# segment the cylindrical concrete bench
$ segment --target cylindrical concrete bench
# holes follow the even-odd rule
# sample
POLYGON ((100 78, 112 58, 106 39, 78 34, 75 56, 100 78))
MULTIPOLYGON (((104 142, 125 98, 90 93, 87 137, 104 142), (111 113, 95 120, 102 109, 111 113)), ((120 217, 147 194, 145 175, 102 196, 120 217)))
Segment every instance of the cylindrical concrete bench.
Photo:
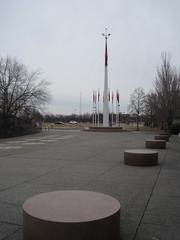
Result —
POLYGON ((146 148, 155 149, 166 149, 166 141, 164 140, 146 140, 145 145, 146 148))
POLYGON ((110 196, 100 193, 85 191, 58 191, 56 192, 50 192, 34 196, 23 203, 23 220, 24 240, 96 240, 94 239, 103 240, 120 240, 120 205, 119 201, 110 196))
POLYGON ((171 137, 171 135, 168 131, 167 133, 165 132, 166 133, 161 133, 158 135, 168 135, 166 136, 171 137))
POLYGON ((130 150, 126 150, 124 153, 124 163, 128 165, 137 166, 153 166, 158 164, 158 153, 155 151, 144 149, 132 149, 130 150))
POLYGON ((154 136, 154 139, 157 140, 162 140, 169 141, 169 136, 167 135, 158 135, 154 136))

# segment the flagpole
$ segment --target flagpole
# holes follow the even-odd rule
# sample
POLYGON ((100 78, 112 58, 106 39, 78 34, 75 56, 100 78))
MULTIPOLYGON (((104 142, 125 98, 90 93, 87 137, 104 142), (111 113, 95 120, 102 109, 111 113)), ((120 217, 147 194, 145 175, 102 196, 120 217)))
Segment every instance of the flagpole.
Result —
POLYGON ((118 126, 118 104, 116 100, 116 126, 118 126))
POLYGON ((97 92, 95 90, 95 126, 97 126, 97 92))
POLYGON ((116 127, 117 125, 117 90, 116 92, 116 127))
POLYGON ((80 91, 80 106, 79 113, 81 117, 82 114, 82 95, 80 91))
POLYGON ((119 93, 117 89, 116 94, 116 125, 119 126, 119 93))
POLYGON ((119 124, 119 128, 120 126, 120 103, 119 90, 118 92, 118 100, 119 98, 118 105, 118 114, 119 124))
POLYGON ((113 126, 113 99, 114 101, 113 97, 114 99, 113 93, 112 91, 112 128, 113 126))
POLYGON ((119 128, 120 126, 120 104, 119 102, 118 109, 118 114, 119 112, 118 116, 119 122, 119 128))
POLYGON ((99 104, 100 92, 98 88, 98 128, 100 126, 99 117, 99 104))
POLYGON ((94 127, 94 90, 93 93, 93 108, 92 119, 92 123, 94 127))
POLYGON ((103 127, 109 127, 109 109, 108 92, 108 57, 107 42, 108 38, 110 35, 111 34, 107 33, 107 28, 105 28, 105 33, 102 34, 105 39, 105 65, 104 82, 104 94, 103 111, 103 127))
POLYGON ((120 115, 119 110, 120 106, 119 101, 119 90, 117 90, 117 102, 118 106, 117 104, 118 110, 118 115, 117 113, 118 119, 118 128, 120 126, 119 119, 119 115, 120 117, 119 113, 120 115))

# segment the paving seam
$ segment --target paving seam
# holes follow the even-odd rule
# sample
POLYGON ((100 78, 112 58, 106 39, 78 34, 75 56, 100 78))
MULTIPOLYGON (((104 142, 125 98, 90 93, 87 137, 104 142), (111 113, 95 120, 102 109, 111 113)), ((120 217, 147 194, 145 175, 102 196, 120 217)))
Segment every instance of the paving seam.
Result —
POLYGON ((0 204, 8 205, 14 207, 21 207, 21 205, 17 205, 17 204, 4 201, 0 201, 0 204))
MULTIPOLYGON (((0 189, 0 192, 2 192, 10 189, 15 187, 26 183, 30 183, 30 182, 35 180, 48 174, 54 172, 58 171, 64 168, 65 167, 67 166, 62 166, 64 167, 60 167, 54 170, 49 171, 44 174, 37 176, 29 180, 26 180, 20 183, 18 183, 12 186, 6 188, 0 189)), ((95 154, 92 156, 88 157, 85 161, 87 161, 92 158, 96 157, 96 156, 100 154, 98 153, 96 154, 95 154)), ((70 164, 68 165, 75 165, 77 164, 76 161, 70 164)), ((111 170, 110 169, 106 170, 106 171, 101 174, 103 174, 107 171, 111 170)), ((1 203, 5 203, 6 202, 1 202, 1 199, 0 201, 1 203)), ((90 182, 94 181, 95 180, 91 180, 90 182)), ((84 160, 79 160, 82 161, 84 162, 84 160)), ((96 178, 95 178, 96 180, 99 176, 96 178)), ((49 184, 45 184, 43 185, 47 185, 49 184)), ((112 169, 114 166, 113 164, 113 166, 112 169)), ((15 206, 17 206, 16 204, 15 206)), ((79 164, 79 161, 78 162, 79 164)))
POLYGON ((157 226, 166 227, 179 228, 180 227, 179 223, 178 225, 173 224, 175 225, 169 224, 165 224, 161 225, 163 224, 153 223, 143 223, 143 225, 150 225, 157 226))
POLYGON ((88 182, 88 183, 78 189, 82 189, 83 191, 83 188, 88 186, 90 184, 95 181, 107 172, 114 168, 115 167, 120 164, 119 162, 115 164, 114 165, 103 172, 96 177, 92 180, 88 182))
POLYGON ((164 155, 163 160, 161 164, 160 167, 159 171, 158 171, 156 179, 154 183, 151 191, 147 202, 144 209, 138 225, 135 232, 134 236, 132 240, 135 240, 137 236, 138 231, 142 222, 143 218, 145 214, 150 201, 155 188, 159 179, 159 178, 163 165, 162 163, 163 163, 165 162, 167 157, 168 151, 168 149, 166 149, 166 151, 164 155))
MULTIPOLYGON (((3 153, 0 157, 1 158, 2 157, 4 157, 9 156, 7 157, 12 156, 18 156, 19 154, 20 153, 7 152, 3 152, 3 153)), ((63 134, 63 135, 56 135, 61 137, 62 136, 62 137, 65 136, 69 136, 67 134, 63 134)), ((30 148, 29 151, 23 151, 26 153, 30 152, 33 150, 31 149, 30 148)), ((60 146, 64 146, 68 143, 65 143, 60 146)), ((52 136, 50 135, 44 135, 50 137, 52 136)), ((27 149, 27 148, 23 148, 24 150, 29 150, 27 149)), ((72 140, 74 140, 73 137, 72 140)), ((73 141, 72 144, 74 143, 73 141)), ((77 136, 79 136, 78 134, 77 136)), ((10 139, 12 139, 11 137, 10 139)))
MULTIPOLYGON (((55 170, 53 170, 37 177, 30 180, 25 181, 19 184, 17 184, 14 186, 13 187, 15 187, 22 184, 27 183, 29 182, 30 184, 34 184, 32 183, 31 182, 31 181, 35 180, 48 174, 54 172, 58 171, 64 168, 65 167, 67 166, 63 166, 63 167, 58 168, 55 170)), ((114 166, 119 164, 119 163, 112 166, 112 167, 107 170, 106 170, 95 178, 86 184, 84 184, 86 185, 77 189, 81 189, 98 178, 105 173, 113 168, 114 166)), ((95 156, 99 155, 98 154, 94 154, 96 155, 89 157, 85 160, 81 160, 77 161, 76 159, 73 163, 69 164, 70 165, 72 166, 78 164, 80 162, 82 162, 87 161, 95 156)), ((44 185, 51 185, 53 184, 43 183, 38 183, 36 184, 44 185)), ((10 187, 2 190, 0 190, 0 192, 6 190, 10 189, 12 187, 10 187)), ((1 201, 0 199, 0 203, 9 204, 11 203, 5 202, 1 202, 1 201)), ((19 206, 20 205, 12 204, 15 206, 19 206)), ((71 161, 73 160, 68 160, 71 161)), ((35 184, 37 183, 34 183, 35 184)))
MULTIPOLYGON (((54 170, 49 171, 44 174, 37 176, 28 180, 26 180, 24 181, 11 186, 0 190, 0 192, 4 192, 2 191, 8 190, 22 184, 28 183, 39 178, 44 176, 48 174, 59 170, 64 168, 65 166, 61 167, 60 167, 54 170)), ((73 162, 72 164, 74 164, 73 162)))
MULTIPOLYGON (((12 153, 14 152, 9 153, 9 151, 6 155, 6 152, 3 152, 4 154, 0 156, 0 158, 14 156, 12 157, 16 157, 19 155, 19 151, 18 153, 12 153)), ((21 148, 21 150, 24 149, 22 150, 26 150, 22 152, 24 153, 28 153, 32 151, 32 150, 31 146, 33 146, 32 144, 29 149, 27 148, 29 147, 25 148, 21 148)), ((68 144, 66 143, 60 145, 62 146, 62 147, 68 144)), ((70 143, 72 144, 75 142, 70 143)), ((44 143, 47 144, 49 143, 44 143)), ((18 149, 13 149, 16 150, 18 149)), ((44 144, 43 146, 45 146, 44 144)))
POLYGON ((16 230, 12 233, 1 240, 7 240, 12 236, 15 234, 17 233, 15 232, 18 232, 21 228, 22 230, 22 227, 16 230))
POLYGON ((1 224, 6 224, 15 226, 22 227, 22 225, 20 224, 9 222, 4 221, 0 221, 1 224))
MULTIPOLYGON (((37 176, 29 180, 26 180, 22 182, 16 184, 12 186, 6 188, 0 189, 0 192, 2 192, 18 186, 27 183, 34 184, 30 182, 33 181, 44 176, 53 172, 54 172, 58 171, 66 167, 67 165, 65 166, 63 166, 58 168, 54 170, 49 171, 44 174, 37 176)), ((15 206, 20 206, 16 204, 11 204, 7 202, 2 202, 0 199, 0 203, 5 204, 7 204, 15 206)), ((71 165, 75 165, 77 164, 76 161, 72 163, 68 165, 69 166, 69 165, 73 166, 71 165)), ((50 184, 46 184, 40 183, 42 185, 48 185, 50 184)), ((88 161, 92 156, 86 159, 88 161)), ((85 160, 80 160, 80 161, 84 161, 85 160)), ((79 160, 78 162, 79 164, 79 160)))
MULTIPOLYGON (((107 172, 114 168, 115 167, 121 163, 119 161, 118 163, 114 163, 112 167, 109 168, 100 174, 92 180, 88 182, 88 183, 78 189, 82 189, 90 184, 95 181, 102 176, 107 172)), ((92 157, 96 157, 100 154, 99 153, 95 154, 95 155, 88 158, 89 159, 94 158, 92 157)), ((103 152, 104 153, 103 149, 101 152, 103 152)), ((107 152, 109 151, 108 149, 107 152)))

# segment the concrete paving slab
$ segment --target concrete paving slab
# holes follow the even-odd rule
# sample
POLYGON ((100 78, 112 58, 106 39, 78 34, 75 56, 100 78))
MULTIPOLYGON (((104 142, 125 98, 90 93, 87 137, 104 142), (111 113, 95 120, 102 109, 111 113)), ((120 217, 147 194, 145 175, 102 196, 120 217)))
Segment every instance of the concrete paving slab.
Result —
POLYGON ((14 175, 10 175, 3 173, 2 175, 1 173, 0 179, 1 177, 0 186, 0 190, 6 189, 10 187, 12 187, 18 184, 22 183, 27 180, 27 177, 25 176, 14 175))
POLYGON ((50 191, 71 189, 76 191, 76 189, 98 191, 108 194, 120 200, 122 206, 121 219, 121 236, 122 240, 148 240, 153 238, 178 240, 180 223, 179 215, 180 209, 179 195, 180 169, 180 153, 179 146, 180 142, 178 137, 172 136, 170 141, 167 145, 167 150, 158 150, 159 158, 159 165, 155 167, 139 167, 125 166, 123 162, 123 154, 126 149, 144 148, 145 140, 154 138, 155 133, 149 132, 96 133, 86 132, 76 132, 53 130, 52 131, 21 137, 0 140, 1 146, 9 146, 8 141, 15 141, 11 145, 23 147, 20 149, 8 149, 0 151, 0 229, 8 229, 3 231, 3 240, 23 240, 22 233, 22 213, 21 204, 28 198, 36 194, 50 191), (43 139, 50 140, 57 140, 52 142, 45 141, 44 145, 23 145, 23 141, 34 142, 39 142, 43 139), (69 136, 76 134, 73 138, 69 136))
POLYGON ((22 225, 22 208, 18 206, 12 205, 10 204, 0 203, 0 222, 9 224, 22 225))
POLYGON ((81 174, 75 173, 68 173, 60 170, 60 171, 53 172, 41 177, 37 178, 31 182, 35 183, 39 183, 42 184, 53 185, 61 187, 65 186, 64 187, 65 189, 70 188, 75 189, 73 188, 78 189, 89 183, 89 182, 93 180, 96 175, 94 174, 88 174, 88 175, 85 173, 81 174))
POLYGON ((131 238, 133 236, 132 240, 133 238, 134 240, 135 233, 142 216, 145 208, 145 206, 143 206, 131 205, 133 204, 129 205, 122 211, 121 218, 121 233, 122 239, 131 238))
POLYGON ((57 191, 65 189, 63 188, 65 187, 60 188, 59 186, 50 185, 38 184, 27 183, 25 184, 21 184, 19 185, 4 191, 1 191, 0 194, 0 200, 2 203, 9 204, 17 205, 21 207, 25 200, 37 194, 43 193, 51 191, 57 191))
POLYGON ((18 228, 20 229, 18 230, 13 234, 7 238, 3 240, 23 240, 23 229, 22 228, 18 228))
POLYGON ((177 189, 180 189, 180 179, 174 178, 175 179, 170 178, 170 179, 161 178, 157 183, 157 184, 154 190, 154 194, 157 195, 161 195, 165 197, 169 197, 167 196, 174 197, 179 197, 180 199, 180 191, 177 191, 177 189))
POLYGON ((98 179, 91 182, 91 183, 84 187, 82 188, 85 190, 97 191, 102 192, 106 194, 108 194, 118 199, 121 203, 122 209, 129 205, 134 204, 140 205, 144 205, 144 203, 148 201, 149 195, 150 190, 151 192, 151 186, 144 185, 132 184, 124 183, 123 185, 118 182, 112 181, 107 179, 105 180, 100 180, 98 179))
POLYGON ((10 224, 0 223, 0 240, 2 240, 6 237, 10 236, 18 230, 20 228, 16 225, 10 224))
POLYGON ((150 224, 142 224, 135 239, 136 240, 179 240, 180 238, 180 229, 179 227, 171 226, 156 225, 150 224))
POLYGON ((149 203, 142 222, 145 223, 151 224, 166 225, 180 226, 180 198, 178 197, 170 197, 158 195, 153 195, 149 203))
MULTIPOLYGON (((5 175, 4 173, 9 176, 9 175, 13 176, 24 176, 24 179, 27 179, 42 175, 54 170, 60 169, 72 163, 62 160, 51 160, 33 159, 24 159, 22 160, 13 158, 11 159, 7 159, 7 161, 1 161, 0 174, 5 175)), ((17 178, 16 180, 18 180, 18 177, 17 178)))
POLYGON ((63 169, 63 171, 71 174, 76 173, 76 172, 80 174, 88 174, 99 175, 103 174, 103 173, 108 171, 113 168, 113 167, 117 165, 113 162, 106 162, 106 163, 86 161, 77 161, 79 162, 69 165, 65 166, 63 169))
MULTIPOLYGON (((161 169, 161 173, 159 177, 159 180, 167 179, 168 180, 180 180, 180 170, 176 169, 171 169, 173 168, 169 169, 167 167, 167 163, 165 163, 165 166, 164 164, 162 171, 161 169)), ((178 160, 179 162, 179 159, 178 160)), ((173 162, 174 164, 174 161, 173 162)))
POLYGON ((127 166, 122 163, 122 164, 117 165, 116 167, 110 170, 105 174, 101 176, 99 180, 104 180, 109 179, 112 181, 120 183, 118 184, 131 183, 141 184, 144 185, 153 184, 157 176, 158 172, 160 168, 159 166, 148 167, 139 167, 127 166), (143 182, 142 180, 143 178, 143 182))

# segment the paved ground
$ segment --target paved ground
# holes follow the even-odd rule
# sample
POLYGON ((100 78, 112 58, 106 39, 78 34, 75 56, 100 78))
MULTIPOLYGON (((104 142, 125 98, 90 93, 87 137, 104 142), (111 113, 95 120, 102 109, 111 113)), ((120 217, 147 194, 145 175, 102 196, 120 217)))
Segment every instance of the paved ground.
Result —
POLYGON ((76 189, 91 190, 106 193, 119 199, 122 207, 121 218, 121 240, 180 240, 180 141, 177 136, 173 136, 168 144, 168 150, 159 150, 159 166, 151 167, 134 167, 123 165, 123 153, 125 149, 136 148, 144 148, 144 143, 146 139, 153 139, 154 133, 139 133, 135 132, 129 133, 90 133, 90 132, 51 130, 51 131, 29 136, 0 140, 0 240, 22 240, 22 203, 31 196, 40 193, 49 191, 69 189, 76 189))

